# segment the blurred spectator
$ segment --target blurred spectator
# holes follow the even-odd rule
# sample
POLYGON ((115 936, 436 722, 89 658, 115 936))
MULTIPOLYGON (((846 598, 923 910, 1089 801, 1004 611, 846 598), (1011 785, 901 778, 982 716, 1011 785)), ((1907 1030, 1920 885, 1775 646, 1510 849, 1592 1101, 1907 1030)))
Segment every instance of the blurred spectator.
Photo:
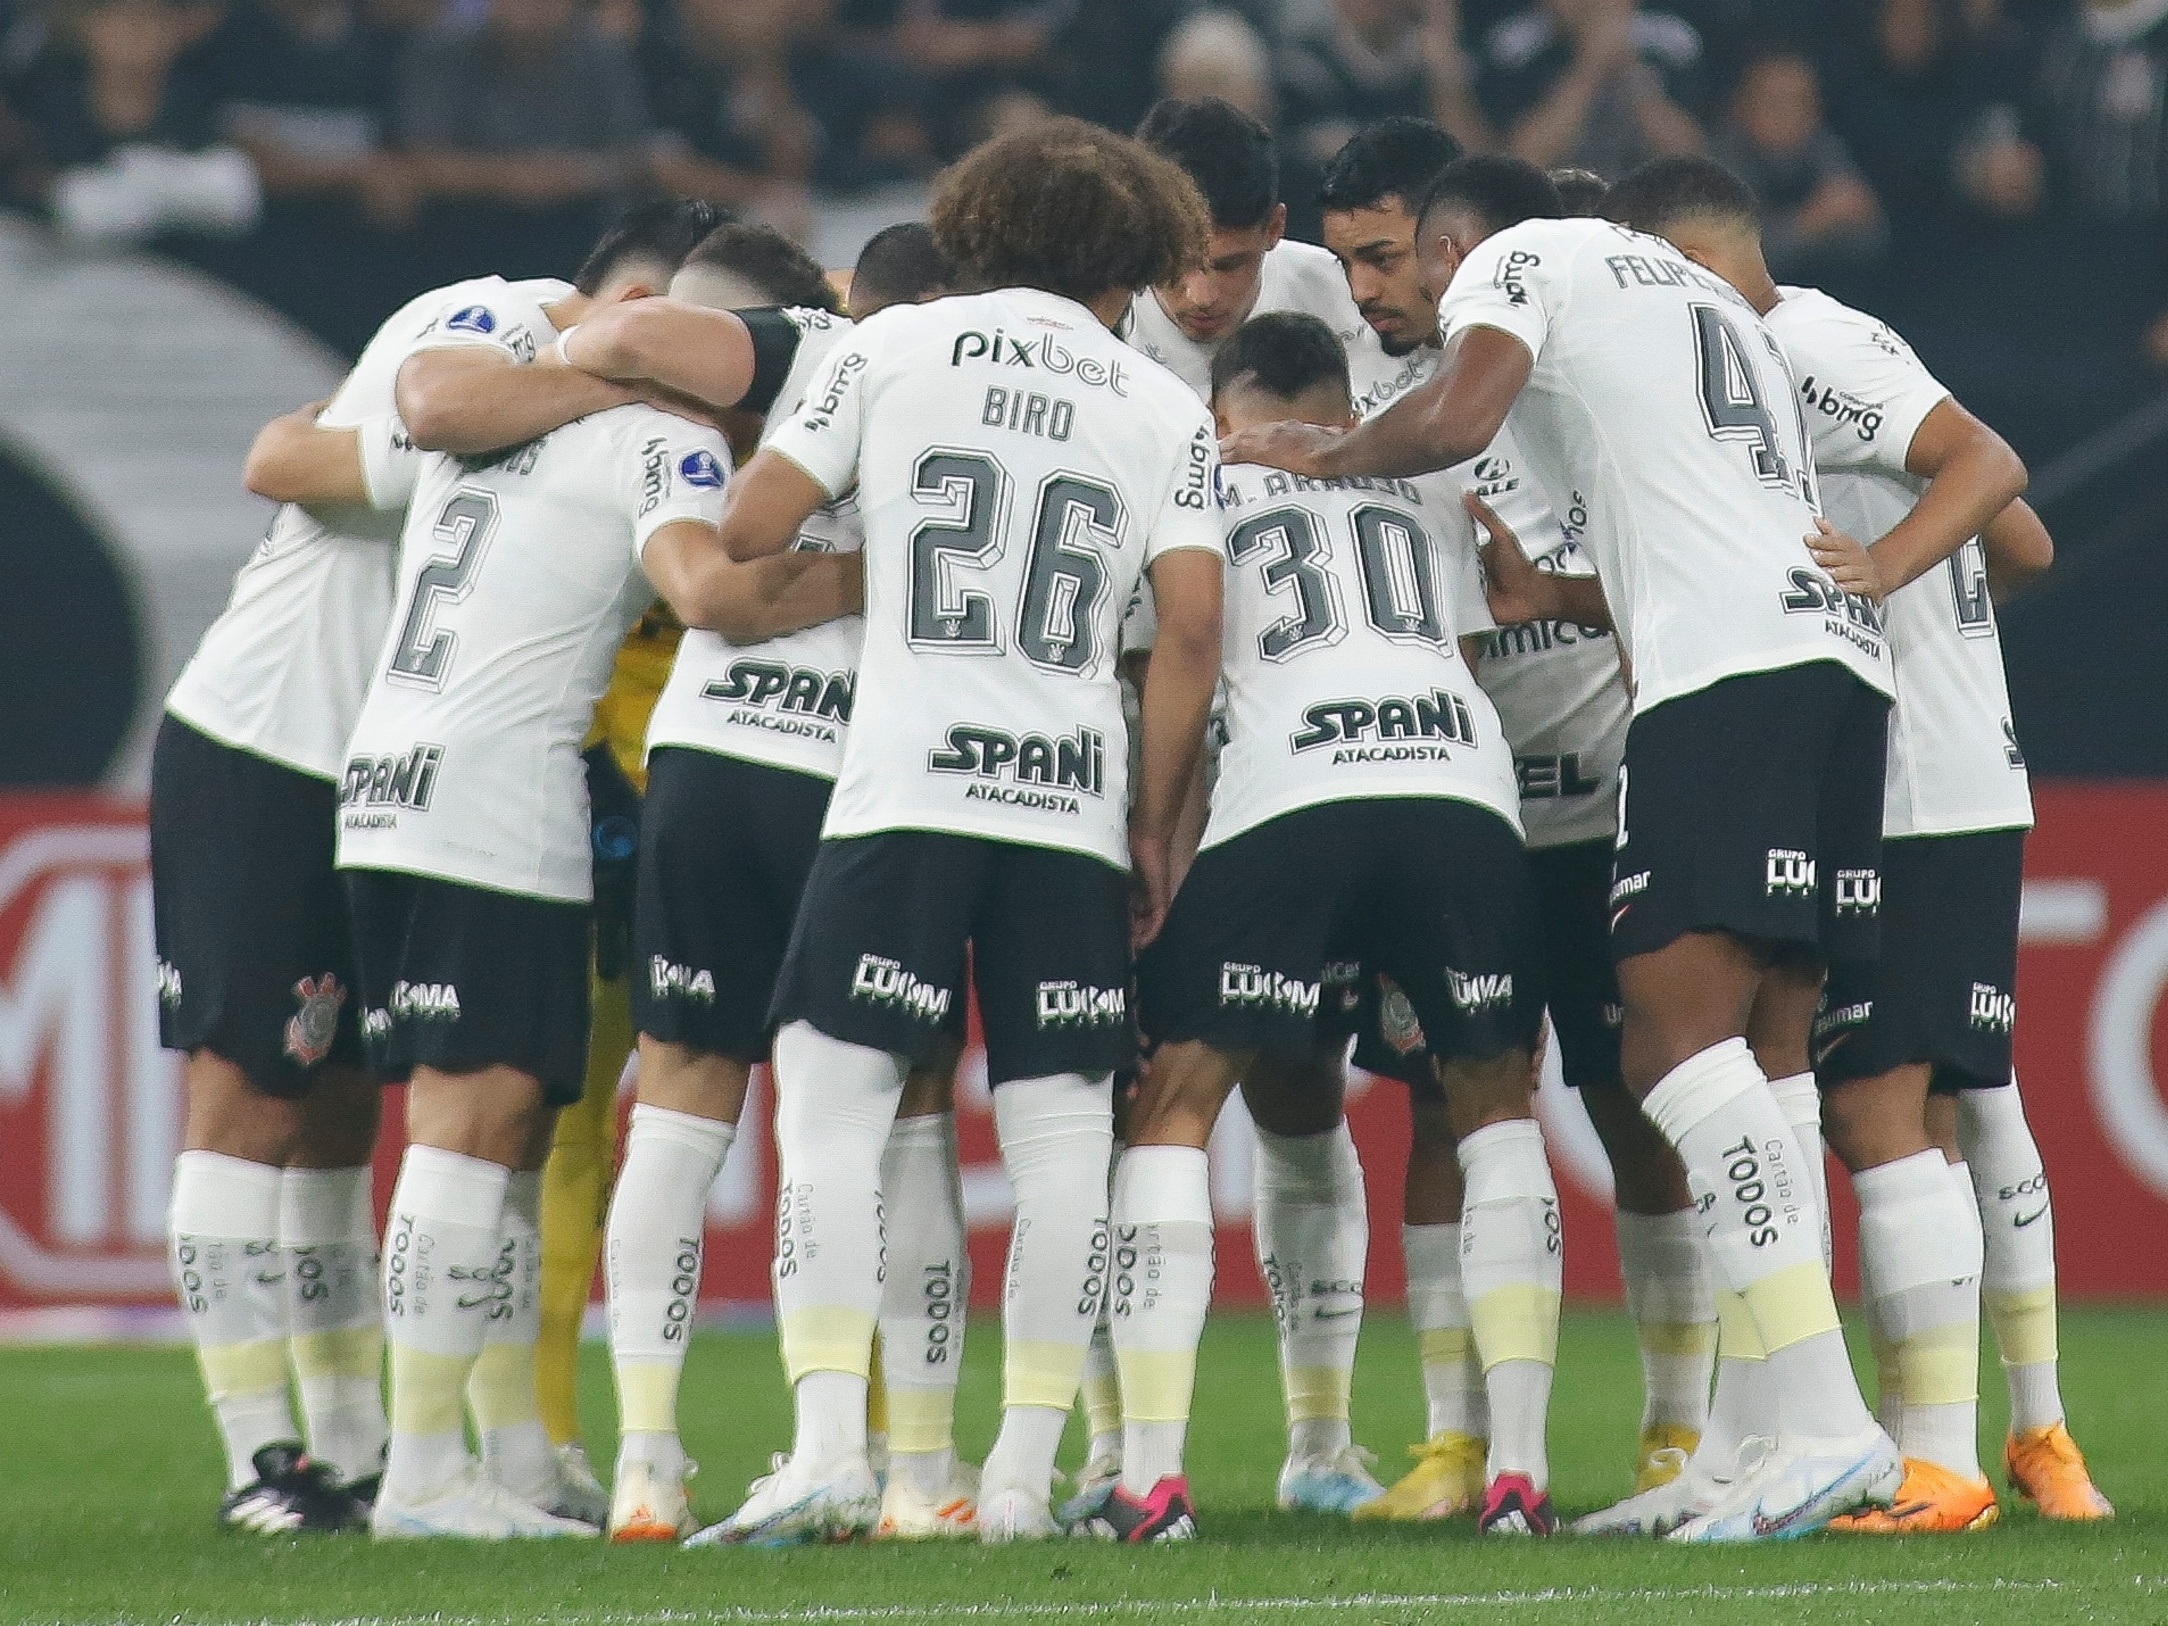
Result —
POLYGON ((673 13, 646 29, 641 54, 661 138, 656 170, 658 185, 748 209, 791 230, 803 224, 810 210, 807 185, 847 191, 924 172, 932 166, 929 145, 917 108, 915 76, 892 56, 834 26, 835 0, 680 0, 673 13))
MULTIPOLYGON (((1078 15, 1080 0, 848 0, 841 17, 896 58, 918 78, 921 116, 939 156, 952 159, 999 127, 1012 127, 1046 111, 1056 69, 1053 47, 1057 36, 1078 15)), ((1100 0, 1094 11, 1121 10, 1100 0)), ((1093 72, 1105 65, 1098 62, 1086 65, 1093 72)))
POLYGON ((1897 228, 1942 218, 1952 204, 2003 219, 2027 216, 2041 203, 2045 163, 2020 120, 2031 69, 2023 36, 2003 18, 1994 0, 1878 0, 1846 33, 1836 56, 1841 65, 1831 83, 1833 123, 1844 133, 1897 228))
POLYGON ((167 233, 239 233, 257 219, 261 198, 255 171, 244 154, 219 142, 208 86, 185 56, 219 20, 217 10, 150 0, 79 0, 56 13, 52 30, 14 94, 56 228, 69 240, 92 245, 142 242, 167 233))
POLYGON ((1196 12, 1173 30, 1164 43, 1158 62, 1158 85, 1161 96, 1186 102, 1213 98, 1224 101, 1268 125, 1275 121, 1271 55, 1261 36, 1240 13, 1219 8, 1196 12))
POLYGON ((2084 229, 2088 298, 2115 301, 2126 286, 2143 299, 2148 348, 2155 362, 2168 366, 2168 0, 2090 0, 2063 24, 2046 53, 2044 72, 2051 159, 2064 177, 2072 213, 2084 229))
POLYGON ((574 0, 489 0, 480 24, 445 28, 417 39, 404 64, 398 101, 398 128, 423 198, 434 205, 432 243, 443 251, 428 280, 442 281, 490 270, 529 276, 577 263, 607 204, 642 179, 649 160, 649 124, 632 53, 579 14, 574 0))
POLYGON ((1818 80, 1813 64, 1794 52, 1772 50, 1751 61, 1733 94, 1730 116, 1715 145, 1715 156, 1750 185, 1761 205, 1764 249, 1770 269, 1780 280, 1815 281, 1833 268, 1855 265, 1878 256, 1886 240, 1882 211, 1841 139, 1824 123, 1818 80))
POLYGON ((1583 167, 1611 181, 1650 158, 1701 152, 1705 139, 1693 111, 1701 101, 1702 41, 1694 27, 1672 13, 1638 10, 1634 0, 1541 0, 1492 28, 1483 44, 1478 85, 1485 111, 1503 133, 1508 151, 1541 167, 1583 167))
POLYGON ((1461 47, 1457 0, 1333 0, 1327 16, 1292 31, 1278 59, 1283 129, 1291 155, 1320 167, 1362 127, 1394 114, 1433 119, 1471 151, 1494 146, 1493 135, 1472 92, 1472 73, 1461 47))
POLYGON ((1328 13, 1292 31, 1278 58, 1284 185, 1291 234, 1314 242, 1323 227, 1316 196, 1326 165, 1357 131, 1393 114, 1423 118, 1442 126, 1470 151, 1495 147, 1496 138, 1475 97, 1473 71, 1461 47, 1457 0, 1331 0, 1328 13))

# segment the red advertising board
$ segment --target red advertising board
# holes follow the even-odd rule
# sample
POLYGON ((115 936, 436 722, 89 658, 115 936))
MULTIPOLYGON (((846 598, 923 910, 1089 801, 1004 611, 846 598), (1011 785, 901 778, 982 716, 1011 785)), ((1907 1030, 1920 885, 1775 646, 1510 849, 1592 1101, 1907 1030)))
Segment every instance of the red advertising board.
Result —
MULTIPOLYGON (((178 1060, 158 1049, 146 840, 140 807, 71 796, 0 796, 0 1308, 165 1303, 164 1214, 181 1123, 178 1060)), ((2168 1296, 2168 1023, 2168 784, 2042 785, 2039 828, 2029 847, 2018 1031, 2019 1070, 2055 1190, 2063 1285, 2072 1297, 2168 1296)), ((766 1133, 743 1134, 711 1197, 706 1297, 712 1302, 765 1302, 774 1158, 766 1133)), ((1551 1082, 1541 1096, 1564 1208, 1568 1291, 1587 1299, 1617 1295, 1602 1159, 1572 1096, 1551 1082)), ((1372 1195, 1371 1297, 1396 1300, 1403 1280, 1396 1235, 1408 1109, 1398 1086, 1358 1076, 1349 1109, 1372 1195)), ((974 1052, 961 1080, 964 1187, 981 1298, 997 1285, 1008 1207, 982 1069, 974 1052)), ((1213 1147, 1222 1302, 1262 1303, 1248 1229, 1249 1137, 1235 1109, 1213 1147)), ((749 1108, 749 1124, 766 1122, 764 1081, 749 1108)), ((1849 1204, 1840 1196, 1837 1233, 1850 1233, 1849 1204)))

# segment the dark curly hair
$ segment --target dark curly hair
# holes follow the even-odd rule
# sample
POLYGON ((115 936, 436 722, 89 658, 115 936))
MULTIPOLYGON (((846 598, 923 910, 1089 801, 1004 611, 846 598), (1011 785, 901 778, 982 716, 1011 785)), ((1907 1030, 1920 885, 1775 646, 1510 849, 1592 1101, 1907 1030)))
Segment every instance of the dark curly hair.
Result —
POLYGON ((985 290, 1016 286, 1037 288, 1088 303, 1116 290, 1134 291, 1173 280, 1205 258, 1209 215, 1196 186, 1179 166, 1137 141, 1072 118, 1057 118, 980 146, 940 176, 929 215, 936 244, 957 268, 960 290, 985 290))

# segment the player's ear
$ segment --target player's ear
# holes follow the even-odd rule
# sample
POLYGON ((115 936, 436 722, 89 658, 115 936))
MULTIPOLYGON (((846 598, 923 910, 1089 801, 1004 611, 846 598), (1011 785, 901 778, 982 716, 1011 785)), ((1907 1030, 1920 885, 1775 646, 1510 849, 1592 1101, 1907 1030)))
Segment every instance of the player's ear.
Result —
POLYGON ((1274 204, 1265 224, 1265 246, 1267 253, 1282 241, 1287 230, 1288 211, 1285 202, 1274 204))
POLYGON ((1230 420, 1215 397, 1212 406, 1215 434, 1221 439, 1226 439, 1235 432, 1230 420))

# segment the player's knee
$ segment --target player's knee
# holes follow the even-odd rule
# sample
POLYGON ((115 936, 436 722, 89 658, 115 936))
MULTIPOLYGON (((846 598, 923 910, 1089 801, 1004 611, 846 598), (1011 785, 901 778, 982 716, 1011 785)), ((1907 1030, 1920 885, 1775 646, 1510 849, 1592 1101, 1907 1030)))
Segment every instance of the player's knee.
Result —
POLYGON ((202 1050, 190 1054, 186 1072, 187 1107, 184 1141, 186 1149, 208 1151, 266 1165, 283 1166, 292 1160, 302 1129, 301 1100, 271 1095, 257 1088, 236 1063, 202 1050))
POLYGON ((1201 1041, 1189 1040, 1163 1045, 1155 1053, 1128 1112, 1126 1130, 1130 1144, 1205 1146, 1219 1114, 1241 1073, 1254 1058, 1232 1056, 1201 1041))
POLYGON ((381 1092, 362 1069, 347 1067, 327 1067, 302 1102, 293 1159, 303 1167, 350 1168, 368 1162, 373 1154, 379 1130, 381 1092))
POLYGON ((408 1131, 410 1141, 516 1169, 531 1167, 537 1139, 546 1147, 549 1116, 539 1081, 512 1068, 497 1066, 472 1072, 450 1073, 424 1067, 414 1069, 408 1092, 408 1131))
POLYGON ((1925 1151, 1931 1144, 1926 1125, 1928 1068, 1906 1066, 1875 1077, 1846 1081, 1825 1092, 1822 1099, 1823 1137, 1845 1167, 1855 1173, 1925 1151))
POLYGON ((736 1059, 644 1034, 640 1035, 637 1098, 643 1104, 722 1122, 735 1122, 742 1112, 751 1069, 736 1059))
POLYGON ((1340 1049, 1336 1047, 1299 1058, 1260 1056, 1244 1073, 1241 1085, 1246 1106, 1257 1125, 1266 1132, 1289 1137, 1308 1137, 1328 1133, 1339 1124, 1343 1112, 1344 1082, 1340 1049))
POLYGON ((1533 1116, 1533 1085, 1529 1051, 1517 1046, 1494 1057, 1479 1059, 1460 1058, 1447 1062, 1434 1062, 1454 1134, 1460 1139, 1494 1123, 1533 1116))

